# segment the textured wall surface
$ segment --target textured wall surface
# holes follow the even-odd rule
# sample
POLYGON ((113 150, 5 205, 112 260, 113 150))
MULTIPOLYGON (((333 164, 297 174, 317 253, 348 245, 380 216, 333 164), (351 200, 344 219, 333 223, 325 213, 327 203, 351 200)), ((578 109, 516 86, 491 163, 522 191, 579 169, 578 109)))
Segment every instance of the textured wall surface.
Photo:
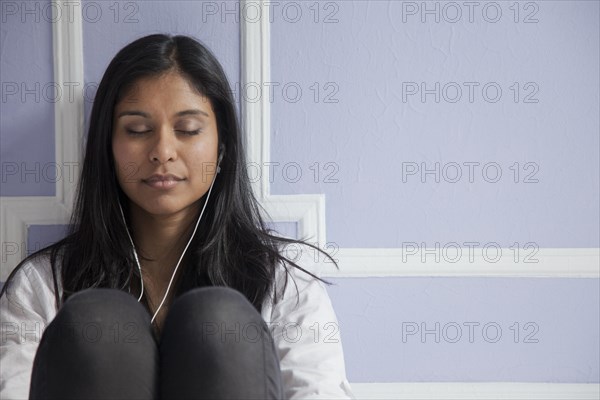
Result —
MULTIPOLYGON (((326 193, 327 239, 342 248, 398 248, 409 242, 429 247, 472 242, 522 248, 528 243, 538 248, 599 247, 599 2, 473 2, 470 7, 461 2, 344 1, 284 7, 275 12, 272 28, 272 161, 282 164, 273 175, 272 194, 326 193), (297 164, 303 175, 296 177, 297 164)), ((366 278, 337 280, 330 292, 340 317, 350 380, 359 382, 457 381, 599 382, 598 315, 598 279, 366 278), (496 325, 503 331, 497 342, 488 342, 496 325), (523 341, 533 330, 538 341, 523 341), (472 344, 469 339, 469 322, 475 331, 472 344), (422 338, 422 328, 433 331, 422 338), (489 336, 481 334, 487 323, 489 336), (456 325, 462 329, 458 339, 456 325)), ((521 263, 526 252, 518 254, 521 263)))
POLYGON ((498 278, 347 278, 331 280, 336 284, 328 289, 340 320, 340 330, 344 348, 349 379, 356 382, 451 381, 484 382, 536 382, 585 383, 598 382, 599 370, 598 355, 600 350, 598 342, 599 308, 598 281, 594 279, 498 278))
MULTIPOLYGON (((62 93, 62 87, 54 85, 52 61, 52 40, 51 23, 35 14, 27 16, 21 13, 10 15, 5 11, 3 2, 2 16, 0 32, 0 76, 1 86, 0 113, 0 155, 2 170, 0 189, 0 196, 53 196, 55 192, 54 135, 54 102, 62 93)), ((40 10, 51 2, 47 0, 39 2, 40 10)))
POLYGON ((280 85, 275 89, 272 114, 272 159, 283 164, 295 161, 303 168, 302 180, 277 172, 271 189, 274 194, 327 193, 327 238, 342 247, 400 247, 403 242, 435 243, 496 242, 505 247, 534 241, 539 247, 599 247, 599 119, 598 2, 576 1, 535 2, 536 8, 519 7, 518 23, 510 2, 475 2, 472 18, 460 1, 461 18, 456 19, 457 7, 447 7, 444 2, 342 1, 314 8, 303 2, 301 18, 296 18, 292 7, 276 12, 272 29, 272 80, 280 85), (495 21, 496 3, 502 16, 495 21))

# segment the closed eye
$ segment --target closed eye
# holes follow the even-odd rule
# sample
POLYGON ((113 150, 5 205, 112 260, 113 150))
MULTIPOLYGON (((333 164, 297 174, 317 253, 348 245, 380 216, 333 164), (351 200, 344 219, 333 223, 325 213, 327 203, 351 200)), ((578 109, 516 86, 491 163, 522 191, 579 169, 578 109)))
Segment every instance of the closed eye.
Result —
POLYGON ((185 131, 187 130, 177 130, 177 132, 182 133, 186 135, 196 135, 200 133, 201 131, 201 129, 196 129, 198 130, 185 131))
POLYGON ((139 135, 151 132, 151 130, 139 131, 128 129, 126 129, 126 131, 128 134, 135 135, 139 135))

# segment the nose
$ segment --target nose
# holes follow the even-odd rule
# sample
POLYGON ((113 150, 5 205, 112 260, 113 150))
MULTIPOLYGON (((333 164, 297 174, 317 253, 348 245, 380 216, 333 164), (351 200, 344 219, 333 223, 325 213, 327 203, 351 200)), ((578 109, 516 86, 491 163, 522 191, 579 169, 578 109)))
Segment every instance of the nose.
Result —
POLYGON ((175 161, 177 158, 177 150, 175 134, 172 130, 166 127, 162 127, 157 132, 151 146, 149 154, 149 158, 152 163, 157 163, 162 164, 171 161, 175 161))

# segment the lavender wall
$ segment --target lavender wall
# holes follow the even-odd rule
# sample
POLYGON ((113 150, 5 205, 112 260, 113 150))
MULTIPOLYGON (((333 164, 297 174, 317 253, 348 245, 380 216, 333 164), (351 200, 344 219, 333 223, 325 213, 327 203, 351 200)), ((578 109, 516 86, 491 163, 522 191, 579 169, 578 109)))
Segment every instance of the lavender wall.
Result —
POLYGON ((296 161, 305 173, 298 183, 279 172, 272 186, 272 194, 319 193, 327 194, 327 236, 341 247, 399 247, 405 242, 447 243, 452 242, 496 242, 505 247, 534 241, 539 247, 598 247, 599 241, 599 73, 599 2, 577 1, 546 1, 521 4, 517 24, 511 2, 477 2, 471 23, 467 7, 461 6, 462 17, 452 24, 456 10, 444 2, 362 1, 321 2, 319 6, 300 2, 301 18, 293 7, 277 7, 272 28, 272 81, 279 83, 272 106, 272 159, 283 164, 296 161), (433 170, 439 165, 439 179, 433 174, 420 176, 425 168, 433 170), (502 18, 493 24, 495 17, 493 3, 500 7, 502 18), (423 11, 439 9, 439 22, 423 11), (434 92, 421 97, 421 83, 434 92), (503 91, 495 103, 495 85, 503 91), (471 184, 469 177, 469 164, 475 168, 471 184), (314 164, 319 163, 320 177, 314 175, 314 164), (473 101, 469 100, 469 86, 474 88, 473 101), (497 170, 503 175, 494 184, 497 170), (463 97, 455 101, 459 87, 463 97), (486 96, 481 89, 489 83, 486 96))
POLYGON ((336 284, 328 290, 340 319, 340 333, 344 345, 349 380, 356 382, 408 382, 412 381, 519 382, 599 383, 599 288, 597 279, 423 278, 377 278, 359 279, 331 279, 336 284))
MULTIPOLYGON (((406 242, 425 243, 428 248, 453 242, 499 243, 503 247, 532 243, 538 247, 578 248, 599 247, 599 3, 582 1, 520 2, 479 2, 471 18, 462 2, 343 1, 315 3, 288 3, 275 12, 272 27, 272 117, 271 160, 281 164, 271 187, 273 194, 326 193, 327 239, 342 248, 398 248, 406 242), (284 166, 293 162, 302 167, 302 178, 285 175, 284 166), (498 99, 494 88, 503 90, 498 99), (495 9, 502 13, 497 23, 495 9), (469 164, 475 169, 470 179, 469 164)), ((598 313, 599 283, 597 279, 373 278, 365 279, 336 279, 329 291, 339 314, 350 380, 357 382, 435 381, 467 381, 599 382, 598 313), (403 343, 401 329, 434 328, 440 322, 440 344, 431 336, 409 335, 403 343), (485 323, 496 323, 504 331, 498 343, 488 343, 480 332, 485 323), (444 327, 451 340, 455 322, 464 333, 456 343, 443 339, 444 327), (472 344, 468 341, 468 322, 480 323, 472 344), (524 335, 536 329, 537 343, 523 343, 524 335), (521 337, 514 342, 518 321, 521 337)))
MULTIPOLYGON (((467 8, 458 3, 463 15, 454 23, 456 9, 441 2, 426 2, 429 11, 438 7, 439 15, 423 13, 422 2, 380 1, 327 1, 319 2, 278 2, 271 25, 272 67, 272 114, 271 161, 280 162, 271 187, 272 194, 326 193, 327 239, 344 248, 399 247, 404 242, 496 242, 504 246, 534 242, 540 247, 599 248, 598 35, 599 7, 597 2, 563 1, 520 3, 517 21, 513 2, 480 2, 470 22, 467 8), (424 163, 428 169, 440 164, 440 176, 411 174, 424 163), (298 179, 283 172, 284 165, 297 162, 303 173, 298 179), (492 102, 494 84, 484 96, 480 88, 492 82, 503 90, 500 100, 492 102), (434 92, 421 97, 421 82, 430 90, 440 81, 439 102, 434 92), (471 183, 466 163, 479 163, 471 183), (478 85, 471 102, 465 81, 478 85), (495 23, 494 5, 498 3, 503 16, 495 23), (464 175, 453 184, 457 163, 464 175), (453 103, 458 85, 464 91, 461 99, 453 103), (503 173, 498 182, 493 182, 497 165, 503 173), (490 164, 485 175, 481 167, 490 164)), ((337 278, 329 291, 338 315, 351 382, 465 381, 599 382, 599 279, 419 278, 337 278), (439 344, 434 335, 409 335, 409 329, 433 328, 440 322, 439 344), (469 340, 468 323, 475 322, 473 344, 469 340), (502 329, 502 336, 493 344, 496 325, 502 329), (463 334, 454 344, 457 324, 463 334)), ((54 161, 53 103, 7 94, 11 82, 52 82, 51 24, 21 14, 3 14, 0 31, 2 98, 1 120, 2 196, 54 195, 54 182, 32 174, 8 174, 11 163, 50 163, 54 161)), ((206 43, 221 60, 240 100, 239 22, 221 7, 234 10, 235 2, 158 1, 117 3, 84 1, 84 56, 87 112, 100 76, 116 51, 135 38, 152 32, 190 33, 206 43), (216 4, 218 13, 206 12, 216 4)), ((28 247, 50 243, 63 235, 62 226, 30 226, 28 247)), ((273 225, 282 235, 296 236, 298 224, 292 222, 273 225)))
MULTIPOLYGON (((20 11, 20 6, 15 2, 3 2, 0 33, 1 58, 0 63, 0 96, 0 157, 1 161, 0 196, 51 196, 55 195, 54 134, 54 104, 62 88, 54 86, 52 62, 52 41, 51 24, 47 19, 41 18, 35 7, 29 8, 35 12, 30 15, 20 11), (7 3, 15 4, 18 9, 13 15, 7 3)), ((50 4, 49 0, 37 2, 39 11, 50 4)))
POLYGON ((68 227, 67 225, 32 225, 28 227, 28 232, 27 255, 31 254, 41 249, 54 243, 59 239, 66 236, 68 227))
POLYGON ((98 5, 99 13, 91 14, 96 7, 88 7, 91 15, 84 19, 84 61, 86 86, 90 88, 86 100, 86 117, 91 110, 91 104, 95 90, 109 62, 119 49, 133 40, 146 35, 156 33, 183 34, 194 36, 210 48, 222 64, 230 82, 239 82, 239 25, 232 14, 223 19, 214 17, 208 14, 207 7, 214 2, 190 1, 163 1, 108 3, 84 0, 84 3, 98 5), (99 14, 102 15, 101 19, 93 16, 99 14))

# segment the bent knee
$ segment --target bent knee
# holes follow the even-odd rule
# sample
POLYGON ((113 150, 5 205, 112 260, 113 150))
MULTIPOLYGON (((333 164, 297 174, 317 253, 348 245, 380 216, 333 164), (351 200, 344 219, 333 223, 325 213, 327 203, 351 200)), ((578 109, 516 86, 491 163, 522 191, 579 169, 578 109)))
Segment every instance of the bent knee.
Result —
POLYGON ((243 294, 236 290, 226 287, 205 287, 190 290, 176 299, 170 309, 165 324, 174 325, 180 328, 187 327, 194 331, 202 330, 207 324, 233 324, 238 323, 243 325, 252 323, 260 325, 264 322, 261 316, 256 309, 243 294))
MULTIPOLYGON (((150 316, 144 307, 136 301, 134 297, 127 293, 116 289, 98 288, 91 288, 76 293, 69 298, 45 330, 43 336, 45 342, 59 344, 51 351, 66 351, 78 353, 84 358, 91 356, 108 356, 116 354, 127 354, 139 358, 137 354, 145 352, 155 343, 150 326, 150 316)), ((147 356, 152 357, 152 353, 147 356)))
POLYGON ((105 323, 103 322, 118 321, 122 323, 150 324, 150 318, 149 314, 142 304, 141 304, 130 294, 118 289, 102 288, 90 288, 78 292, 70 296, 58 312, 56 317, 59 321, 68 322, 87 322, 91 321, 105 323))

